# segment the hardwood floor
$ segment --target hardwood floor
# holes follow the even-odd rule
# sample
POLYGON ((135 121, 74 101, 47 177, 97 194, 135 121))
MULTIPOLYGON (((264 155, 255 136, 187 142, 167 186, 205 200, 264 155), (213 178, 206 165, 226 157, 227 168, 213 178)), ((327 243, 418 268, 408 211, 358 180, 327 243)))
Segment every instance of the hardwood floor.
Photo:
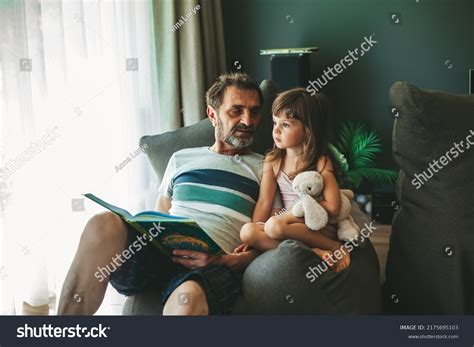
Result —
MULTIPOLYGON (((95 315, 122 315, 122 310, 126 297, 120 294, 114 289, 109 285, 107 290, 102 304, 98 310, 95 315)), ((49 305, 37 306, 31 306, 24 302, 16 304, 17 310, 17 315, 56 315, 57 309, 57 302, 53 297, 49 305)))
POLYGON ((380 283, 383 283, 385 280, 385 270, 386 264, 389 245, 389 241, 391 232, 391 225, 375 225, 376 229, 369 238, 373 245, 377 254, 380 266, 380 283))

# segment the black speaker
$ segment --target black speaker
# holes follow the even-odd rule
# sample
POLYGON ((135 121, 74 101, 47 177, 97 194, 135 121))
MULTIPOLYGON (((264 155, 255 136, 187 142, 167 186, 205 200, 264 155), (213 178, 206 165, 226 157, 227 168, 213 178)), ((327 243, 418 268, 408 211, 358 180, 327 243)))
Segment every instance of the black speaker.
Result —
POLYGON ((395 192, 373 192, 372 195, 372 219, 378 224, 384 224, 391 225, 394 214, 399 208, 399 205, 397 201, 395 192))
POLYGON ((271 79, 276 82, 282 90, 286 90, 298 87, 306 87, 308 83, 310 72, 310 54, 301 54, 297 55, 271 55, 271 79))

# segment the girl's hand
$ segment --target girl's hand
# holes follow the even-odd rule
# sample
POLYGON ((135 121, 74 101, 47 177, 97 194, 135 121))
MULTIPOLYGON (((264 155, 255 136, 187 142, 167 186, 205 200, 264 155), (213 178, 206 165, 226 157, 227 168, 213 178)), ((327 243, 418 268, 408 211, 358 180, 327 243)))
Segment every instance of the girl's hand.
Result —
POLYGON ((238 246, 234 249, 233 253, 240 253, 245 252, 250 249, 249 245, 244 243, 238 246))

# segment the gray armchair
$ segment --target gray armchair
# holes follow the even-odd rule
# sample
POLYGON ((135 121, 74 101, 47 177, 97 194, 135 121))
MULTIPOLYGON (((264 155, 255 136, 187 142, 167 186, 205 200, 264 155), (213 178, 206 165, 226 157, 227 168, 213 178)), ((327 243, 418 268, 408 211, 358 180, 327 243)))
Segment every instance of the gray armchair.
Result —
MULTIPOLYGON (((242 286, 243 292, 234 309, 234 314, 375 314, 381 313, 381 301, 379 281, 379 266, 376 254, 369 240, 365 241, 362 246, 353 251, 351 255, 352 262, 349 268, 339 274, 329 270, 312 283, 305 277, 309 267, 314 267, 321 262, 313 252, 300 243, 290 240, 281 243, 277 249, 262 254, 248 266, 244 274, 242 286)), ((205 119, 194 125, 159 135, 142 137, 139 145, 148 145, 147 154, 154 169, 160 179, 164 173, 168 161, 173 152, 183 148, 211 145, 214 140, 213 126, 205 119)), ((262 154, 273 145, 271 134, 272 125, 271 106, 279 88, 271 81, 263 81, 261 85, 265 100, 262 112, 262 120, 256 135, 252 150, 262 154)), ((161 314, 162 307, 159 302, 159 293, 149 290, 129 297, 124 306, 123 313, 127 315, 148 315, 161 314)), ((355 204, 353 204, 354 217, 362 228, 365 221, 364 216, 355 204)))
POLYGON ((397 196, 401 206, 394 217, 386 269, 386 282, 383 288, 384 311, 393 314, 474 314, 474 186, 472 179, 474 168, 474 104, 474 95, 455 95, 438 91, 420 89, 405 82, 395 82, 390 91, 391 104, 399 111, 393 129, 393 155, 401 170, 397 186, 397 196))

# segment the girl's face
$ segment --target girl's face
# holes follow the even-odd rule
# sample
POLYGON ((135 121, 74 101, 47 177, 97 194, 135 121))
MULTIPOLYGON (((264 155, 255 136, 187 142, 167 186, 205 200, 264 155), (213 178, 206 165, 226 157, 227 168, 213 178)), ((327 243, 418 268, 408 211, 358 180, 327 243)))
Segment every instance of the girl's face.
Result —
POLYGON ((284 115, 277 117, 273 116, 273 131, 272 133, 275 144, 277 148, 285 149, 292 148, 300 146, 303 142, 304 132, 304 127, 303 123, 299 120, 293 118, 289 118, 284 115))

